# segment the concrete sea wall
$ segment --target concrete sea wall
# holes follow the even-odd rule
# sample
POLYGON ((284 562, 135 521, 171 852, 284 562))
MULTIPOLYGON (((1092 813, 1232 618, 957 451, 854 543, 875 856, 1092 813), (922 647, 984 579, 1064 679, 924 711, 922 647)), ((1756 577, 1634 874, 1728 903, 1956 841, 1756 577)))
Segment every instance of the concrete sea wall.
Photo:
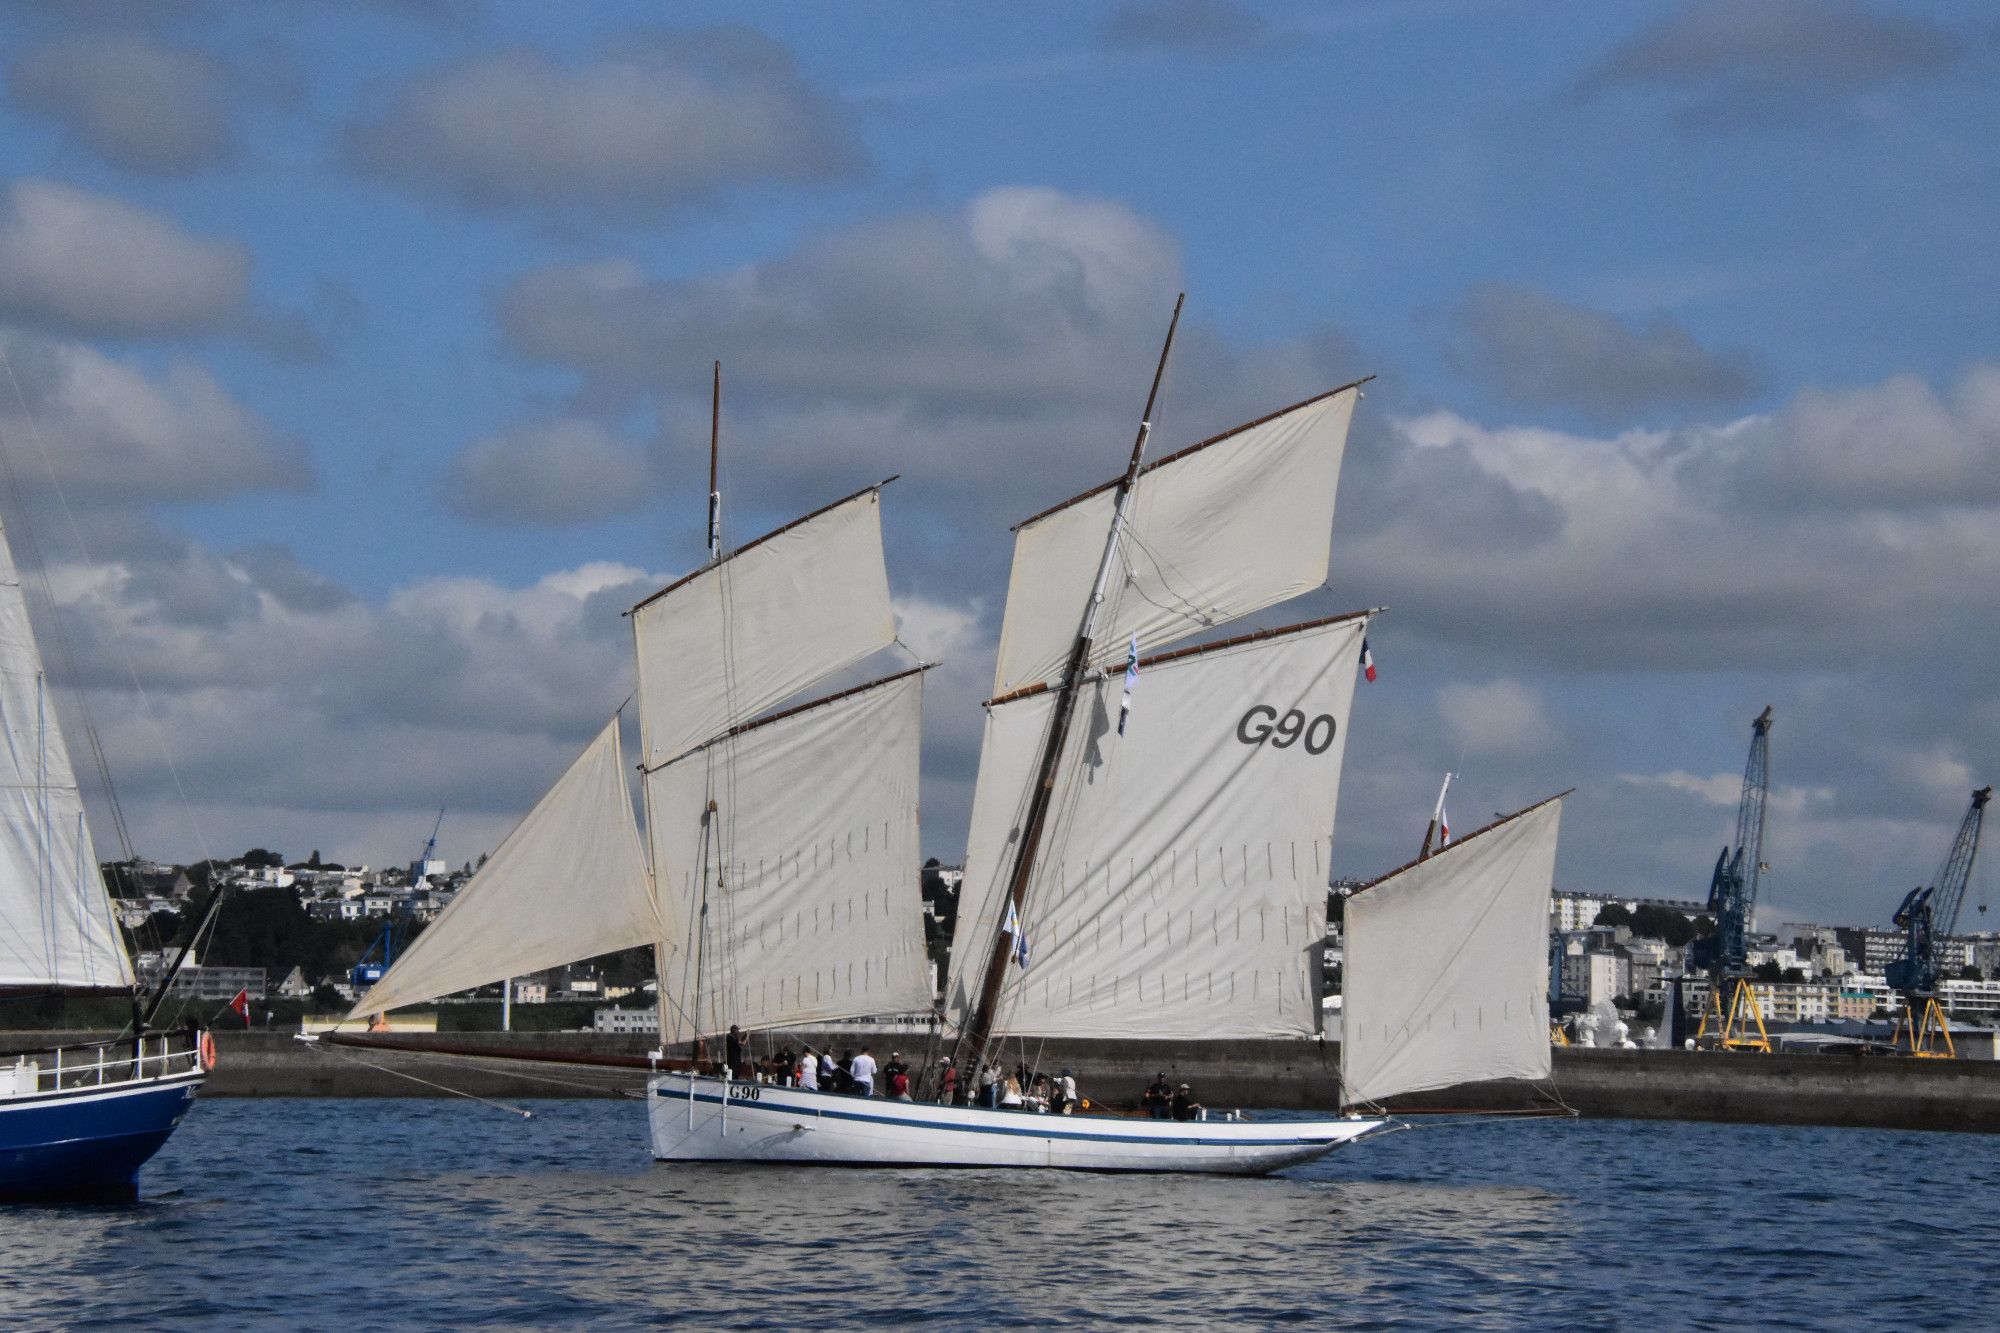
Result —
MULTIPOLYGON (((1563 1103, 1588 1116, 2000 1132, 2000 1063, 1817 1055, 1765 1055, 1568 1049, 1556 1051, 1554 1086, 1563 1103)), ((631 1096, 643 1087, 644 1069, 520 1061, 506 1057, 526 1052, 562 1053, 581 1058, 642 1056, 652 1043, 646 1037, 572 1033, 453 1034, 445 1039, 501 1058, 350 1050, 301 1043, 285 1032, 217 1032, 218 1064, 206 1096, 400 1097, 444 1095, 444 1088, 498 1099, 631 1096)), ((1049 1041, 1038 1052, 1041 1069, 1073 1071, 1085 1096, 1111 1104, 1132 1102, 1157 1072, 1189 1085, 1209 1105, 1332 1111, 1338 1101, 1337 1043, 1049 1041)), ((1397 1108, 1512 1110, 1549 1105, 1537 1089, 1502 1082, 1411 1097, 1397 1108)), ((925 1054, 921 1036, 790 1033, 790 1039, 841 1051, 869 1046, 880 1061, 895 1049, 914 1062, 925 1054)), ((87 1039, 88 1034, 0 1034, 0 1050, 87 1039)))

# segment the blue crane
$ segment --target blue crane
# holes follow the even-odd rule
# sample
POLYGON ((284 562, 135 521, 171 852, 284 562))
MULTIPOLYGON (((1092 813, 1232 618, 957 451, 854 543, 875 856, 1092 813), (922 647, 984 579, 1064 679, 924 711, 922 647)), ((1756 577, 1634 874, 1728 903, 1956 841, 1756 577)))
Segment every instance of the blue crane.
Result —
POLYGON ((1767 867, 1760 857, 1769 785, 1769 738, 1774 712, 1768 705, 1753 722, 1752 738, 1740 796, 1735 843, 1723 847, 1713 870, 1707 906, 1716 924, 1715 934, 1691 945, 1691 960, 1710 974, 1709 1001, 1696 1039, 1698 1046, 1725 1049, 1749 1049, 1770 1053, 1770 1043, 1759 1004, 1748 979, 1747 952, 1761 874, 1767 867))
POLYGON ((1896 1034, 1897 1047, 1907 1054, 1928 1058, 1955 1058, 1955 1049, 1945 1017, 1937 999, 1945 948, 1956 926, 1978 848, 1984 812, 1992 794, 1991 786, 1972 792, 1971 803, 1933 884, 1911 889, 1894 915, 1893 923, 1906 932, 1904 955, 1886 965, 1886 982, 1903 995, 1905 1003, 1896 1034))
MULTIPOLYGON (((358 994, 379 982, 394 960, 396 918, 393 913, 385 922, 381 933, 370 945, 350 971, 350 983, 358 994)), ((411 888, 416 889, 423 880, 424 869, 434 854, 445 809, 441 807, 430 836, 418 861, 412 869, 411 888)))

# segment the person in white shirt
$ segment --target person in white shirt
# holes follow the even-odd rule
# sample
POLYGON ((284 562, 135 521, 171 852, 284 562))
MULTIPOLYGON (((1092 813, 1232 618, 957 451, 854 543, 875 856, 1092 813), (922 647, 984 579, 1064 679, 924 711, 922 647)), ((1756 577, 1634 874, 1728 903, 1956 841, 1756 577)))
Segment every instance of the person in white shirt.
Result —
POLYGON ((808 1046, 797 1062, 796 1075, 796 1086, 804 1089, 817 1090, 819 1086, 818 1073, 818 1059, 808 1046))
POLYGON ((823 1050, 819 1056, 818 1077, 815 1085, 824 1090, 839 1091, 835 1078, 837 1067, 830 1050, 823 1050))
POLYGON ((849 1070, 849 1074, 855 1085, 856 1094, 863 1096, 873 1096, 877 1069, 877 1065, 868 1048, 864 1047, 861 1053, 854 1058, 849 1070))
POLYGON ((1059 1090, 1060 1114, 1072 1114, 1078 1100, 1078 1096, 1076 1083, 1070 1071, 1065 1068, 1056 1083, 1059 1090))

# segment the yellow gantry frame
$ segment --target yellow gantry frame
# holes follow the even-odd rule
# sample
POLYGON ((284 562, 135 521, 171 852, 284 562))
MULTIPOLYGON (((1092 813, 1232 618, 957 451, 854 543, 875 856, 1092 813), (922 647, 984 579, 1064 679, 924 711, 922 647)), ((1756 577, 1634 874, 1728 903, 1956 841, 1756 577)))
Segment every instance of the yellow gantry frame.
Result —
POLYGON ((1724 982, 1731 990, 1729 1004, 1725 1015, 1721 997, 1722 987, 1712 988, 1701 1026, 1695 1038, 1698 1049, 1714 1048, 1729 1050, 1753 1050, 1770 1054, 1771 1046, 1759 1003, 1750 984, 1745 978, 1735 977, 1724 982), (1709 1037, 1711 1022, 1716 1026, 1717 1037, 1709 1037), (1750 1030, 1754 1023, 1755 1035, 1750 1030))
POLYGON ((1916 996, 1907 996, 1903 1014, 1897 1024, 1895 1042, 1900 1053, 1919 1058, 1956 1059, 1955 1048, 1944 1012, 1934 996, 1922 997, 1920 1007, 1916 996))

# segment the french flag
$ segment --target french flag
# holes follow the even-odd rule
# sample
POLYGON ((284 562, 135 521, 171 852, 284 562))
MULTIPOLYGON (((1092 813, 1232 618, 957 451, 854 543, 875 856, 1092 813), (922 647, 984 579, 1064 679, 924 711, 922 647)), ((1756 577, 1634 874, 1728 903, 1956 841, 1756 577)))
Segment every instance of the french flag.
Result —
POLYGON ((1365 635, 1361 648, 1361 665, 1366 680, 1372 683, 1377 679, 1377 672, 1373 656, 1367 639, 1365 635))

